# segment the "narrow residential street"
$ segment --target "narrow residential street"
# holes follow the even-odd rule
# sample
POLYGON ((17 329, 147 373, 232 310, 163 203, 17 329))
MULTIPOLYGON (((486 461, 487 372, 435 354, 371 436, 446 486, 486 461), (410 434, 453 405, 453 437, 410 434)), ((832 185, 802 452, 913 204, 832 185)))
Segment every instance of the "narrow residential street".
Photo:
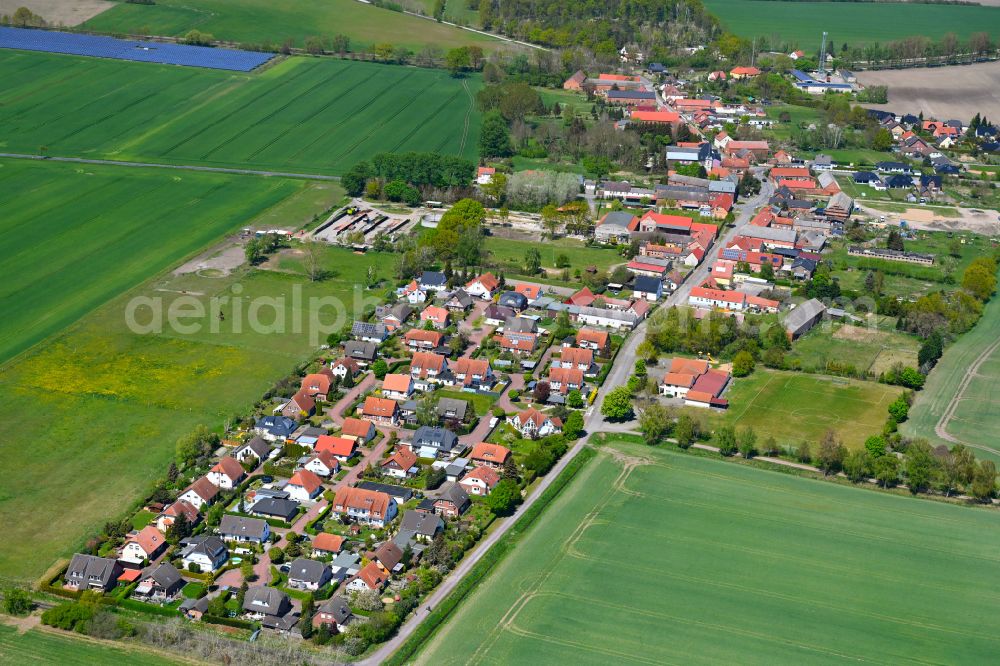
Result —
MULTIPOLYGON (((625 384, 634 367, 637 346, 644 340, 647 320, 643 320, 626 338, 605 381, 599 390, 593 405, 586 410, 584 420, 585 433, 542 479, 512 516, 503 520, 501 525, 476 546, 442 582, 423 604, 431 609, 441 602, 494 544, 499 541, 525 512, 530 508, 582 449, 592 434, 608 429, 623 431, 627 424, 611 424, 605 421, 599 410, 603 399, 612 388, 625 384)), ((737 206, 739 211, 735 224, 718 239, 709 252, 714 253, 717 249, 732 240, 754 215, 756 208, 766 203, 771 195, 771 185, 762 180, 761 193, 737 206)), ((396 635, 365 659, 356 663, 365 666, 376 666, 397 650, 426 615, 426 611, 419 610, 400 627, 396 635)), ((699 284, 707 278, 712 261, 707 255, 705 260, 693 271, 679 288, 665 300, 661 307, 685 304, 692 286, 699 284)))

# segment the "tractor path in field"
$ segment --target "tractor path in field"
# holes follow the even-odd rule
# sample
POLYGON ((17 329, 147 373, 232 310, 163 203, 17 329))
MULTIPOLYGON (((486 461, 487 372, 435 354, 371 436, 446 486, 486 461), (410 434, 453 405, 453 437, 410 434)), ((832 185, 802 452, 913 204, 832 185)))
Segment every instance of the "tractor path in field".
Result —
POLYGON ((15 153, 0 153, 0 158, 40 160, 86 164, 118 166, 134 168, 158 168, 244 175, 279 177, 329 181, 339 181, 341 177, 328 175, 233 168, 208 166, 137 162, 55 156, 45 156, 15 153))
POLYGON ((964 375, 954 395, 950 400, 944 412, 935 427, 935 432, 940 438, 952 443, 962 443, 970 447, 988 451, 993 450, 983 446, 964 442, 947 432, 947 427, 954 415, 965 391, 973 379, 977 375, 980 368, 1000 346, 1000 339, 986 348, 976 359, 964 375))

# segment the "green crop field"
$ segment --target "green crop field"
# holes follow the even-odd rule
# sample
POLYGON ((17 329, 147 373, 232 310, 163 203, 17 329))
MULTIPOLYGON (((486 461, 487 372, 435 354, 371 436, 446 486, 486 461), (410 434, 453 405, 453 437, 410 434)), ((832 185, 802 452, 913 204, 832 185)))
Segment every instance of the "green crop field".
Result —
POLYGON ((997 345, 997 331, 1000 326, 1000 299, 994 298, 985 308, 981 319, 972 330, 962 336, 948 348, 939 362, 929 375, 923 390, 919 392, 910 412, 911 419, 900 426, 906 435, 926 438, 935 444, 951 445, 956 440, 976 449, 976 456, 985 456, 1000 462, 1000 401, 996 394, 1000 379, 1000 349, 997 345), (950 415, 944 426, 944 431, 952 440, 937 436, 936 427, 945 415, 950 415), (966 375, 971 372, 973 377, 966 382, 966 375))
POLYGON ((298 0, 294 3, 263 0, 158 0, 155 5, 118 4, 86 22, 83 27, 97 31, 181 36, 194 29, 212 34, 215 38, 243 43, 263 43, 280 44, 287 39, 301 47, 306 37, 344 34, 350 38, 352 50, 366 50, 374 44, 385 43, 417 50, 429 45, 444 49, 467 45, 477 45, 487 50, 510 47, 508 43, 498 39, 352 0, 298 0))
POLYGON ((476 157, 480 117, 472 100, 481 78, 455 79, 443 71, 326 59, 289 58, 259 73, 244 75, 200 69, 2 50, 0 54, 0 148, 5 152, 38 153, 179 164, 192 164, 328 174, 340 174, 360 160, 382 151, 431 151, 476 157))
POLYGON ((0 232, 5 238, 5 252, 0 259, 0 307, 6 313, 0 322, 0 364, 78 319, 83 314, 173 264, 302 188, 304 181, 182 171, 169 173, 159 170, 0 159, 0 189, 12 195, 0 198, 0 232))
POLYGON ((42 629, 34 629, 22 634, 14 628, 0 624, 0 666, 19 666, 25 664, 50 664, 58 666, 88 666, 137 662, 154 666, 168 666, 185 662, 166 658, 161 653, 122 644, 115 646, 68 634, 62 635, 42 629))
POLYGON ((819 53, 823 30, 837 46, 846 43, 852 46, 874 42, 882 43, 917 35, 938 39, 952 31, 963 39, 976 32, 983 31, 992 34, 1000 33, 1000 8, 987 6, 968 6, 895 2, 783 2, 779 0, 706 0, 705 7, 719 18, 727 29, 742 37, 773 37, 790 42, 807 51, 819 53))
POLYGON ((575 664, 818 663, 869 661, 876 663, 983 663, 993 660, 1000 640, 994 629, 1000 596, 987 582, 997 574, 1000 540, 994 512, 871 492, 633 444, 612 443, 604 446, 533 525, 514 550, 472 592, 416 658, 417 664, 571 663, 575 664))
MULTIPOLYGON (((782 445, 796 446, 805 439, 816 444, 828 429, 835 431, 847 447, 860 447, 867 437, 880 432, 887 417, 887 407, 901 391, 899 387, 827 376, 777 371, 759 368, 747 378, 736 378, 725 394, 730 403, 727 412, 709 414, 709 421, 714 426, 726 424, 738 427, 752 427, 760 437, 772 436, 782 445)), ((697 415, 706 413, 696 408, 686 408, 697 415)))

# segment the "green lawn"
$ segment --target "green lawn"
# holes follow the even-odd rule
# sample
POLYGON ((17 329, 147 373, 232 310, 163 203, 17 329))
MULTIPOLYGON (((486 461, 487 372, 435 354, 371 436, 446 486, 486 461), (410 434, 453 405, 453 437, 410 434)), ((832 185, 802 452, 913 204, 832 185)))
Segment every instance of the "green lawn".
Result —
POLYGON ((23 664, 51 664, 55 666, 88 666, 139 662, 153 666, 169 666, 185 663, 180 660, 171 660, 159 653, 125 644, 109 645, 68 634, 58 634, 40 629, 34 629, 22 634, 14 628, 0 624, 0 666, 19 666, 23 664))
POLYGON ((975 455, 989 457, 1000 463, 1000 400, 997 396, 997 387, 1000 383, 1000 351, 993 348, 997 341, 997 331, 1000 326, 1000 299, 994 298, 985 308, 981 319, 974 328, 951 345, 928 377, 924 389, 918 393, 916 401, 911 409, 911 418, 900 427, 906 435, 926 438, 936 444, 953 444, 937 436, 935 428, 948 411, 952 399, 958 399, 953 415, 944 426, 944 431, 950 436, 975 449, 975 455), (970 382, 963 388, 963 379, 980 357, 984 358, 970 382))
MULTIPOLYGON (((847 447, 860 447, 868 436, 880 432, 887 417, 887 407, 903 389, 873 382, 852 380, 818 375, 776 371, 759 368, 747 378, 736 378, 725 394, 730 406, 726 412, 709 414, 709 422, 714 426, 727 424, 739 427, 752 427, 761 439, 772 435, 781 445, 797 446, 804 439, 816 444, 828 429, 833 429, 847 447)), ((696 408, 685 408, 696 414, 706 413, 696 408)))
POLYGON ((800 2, 778 2, 771 0, 707 0, 705 7, 718 17, 727 29, 742 37, 774 37, 794 43, 811 55, 818 54, 823 31, 827 31, 837 47, 845 43, 854 46, 875 42, 882 43, 912 36, 922 35, 937 40, 950 31, 965 39, 977 30, 995 34, 1000 30, 1000 8, 984 6, 961 6, 944 4, 841 2, 806 1, 800 2))
MULTIPOLYGON (((48 154, 329 174, 337 174, 380 151, 430 151, 476 157, 480 117, 472 100, 481 78, 454 79, 443 71, 328 59, 289 58, 259 73, 249 74, 4 50, 0 54, 0 79, 5 82, 0 113, 0 151, 37 154, 44 147, 48 154)), ((122 9, 141 7, 122 3, 122 9)))
POLYGON ((472 393, 461 391, 452 391, 438 390, 434 395, 443 398, 447 398, 461 400, 470 403, 477 416, 483 416, 488 415, 496 400, 490 396, 476 393, 472 393))
POLYGON ((301 47, 306 37, 344 34, 350 38, 352 50, 365 50, 378 43, 386 43, 418 50, 429 44, 444 49, 467 45, 478 45, 486 51, 508 46, 498 39, 351 0, 301 0, 277 3, 264 0, 158 0, 155 5, 118 4, 86 22, 84 28, 101 31, 182 36, 193 28, 212 34, 216 39, 255 44, 265 43, 280 44, 287 39, 301 47))
MULTIPOLYGON (((836 270, 856 269, 860 271, 881 270, 886 274, 885 283, 888 284, 898 276, 926 282, 941 283, 946 282, 949 275, 959 280, 962 272, 976 257, 993 252, 992 244, 988 239, 970 234, 966 235, 966 242, 957 244, 958 256, 951 256, 951 245, 960 238, 948 238, 945 232, 917 232, 917 239, 904 241, 905 250, 911 252, 935 254, 935 263, 929 267, 901 262, 848 255, 849 242, 836 242, 831 245, 831 250, 824 254, 824 259, 831 261, 836 270)), ((884 236, 878 244, 882 247, 886 246, 884 236)))
POLYGON ((989 585, 1000 545, 993 512, 837 485, 633 444, 613 443, 604 446, 543 513, 514 549, 469 595, 415 658, 418 665, 520 663, 559 664, 829 663, 845 661, 975 663, 991 661, 999 641, 993 629, 1000 599, 989 585))
POLYGON ((132 519, 132 525, 135 530, 140 530, 149 525, 156 516, 156 514, 152 512, 144 510, 141 510, 134 515, 132 519))
POLYGON ((188 582, 182 590, 183 597, 190 599, 197 599, 201 597, 205 591, 205 585, 201 584, 202 583, 188 582))
POLYGON ((222 174, 141 169, 6 159, 0 158, 0 189, 12 196, 0 197, 0 233, 5 237, 4 252, 0 259, 0 308, 5 313, 0 322, 0 364, 74 321, 97 306, 175 263, 304 187, 300 180, 268 179, 222 174))
POLYGON ((540 251, 542 268, 555 271, 557 258, 564 254, 569 260, 569 266, 571 273, 577 269, 583 270, 590 266, 596 266, 601 270, 606 270, 615 265, 625 263, 625 259, 614 249, 603 247, 587 247, 582 241, 560 237, 554 241, 547 240, 542 243, 506 239, 495 237, 488 237, 485 246, 495 261, 515 264, 522 269, 527 251, 533 247, 540 251))

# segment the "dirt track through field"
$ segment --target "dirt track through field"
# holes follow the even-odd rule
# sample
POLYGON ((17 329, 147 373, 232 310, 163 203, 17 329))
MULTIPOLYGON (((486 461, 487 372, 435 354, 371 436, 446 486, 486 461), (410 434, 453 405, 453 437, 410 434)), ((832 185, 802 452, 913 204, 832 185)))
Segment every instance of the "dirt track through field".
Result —
POLYGON ((973 379, 977 375, 980 368, 1000 346, 1000 340, 997 340, 982 352, 966 372, 954 395, 949 402, 941 418, 935 426, 935 432, 938 437, 953 443, 962 443, 969 447, 993 452, 990 448, 962 441, 947 432, 947 427, 954 415, 965 391, 973 379))
POLYGON ((888 85, 888 104, 863 104, 868 108, 888 110, 898 113, 908 113, 917 114, 922 111, 925 116, 944 120, 954 118, 967 122, 978 112, 990 117, 1000 115, 1000 61, 993 62, 932 68, 920 68, 858 72, 858 80, 865 85, 888 85))

